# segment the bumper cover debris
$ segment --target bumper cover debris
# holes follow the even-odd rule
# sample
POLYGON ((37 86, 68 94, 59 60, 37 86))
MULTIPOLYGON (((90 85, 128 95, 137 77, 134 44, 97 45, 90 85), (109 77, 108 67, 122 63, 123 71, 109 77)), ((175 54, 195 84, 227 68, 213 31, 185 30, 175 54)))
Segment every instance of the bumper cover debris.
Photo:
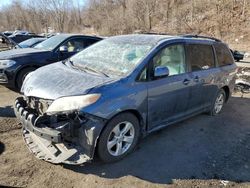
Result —
POLYGON ((81 145, 73 144, 75 143, 65 141, 63 138, 63 133, 57 130, 48 127, 40 123, 38 124, 39 117, 34 114, 29 112, 26 108, 26 101, 21 97, 16 99, 14 108, 17 118, 22 122, 23 128, 23 134, 24 140, 29 149, 38 159, 42 159, 49 162, 54 163, 78 164, 82 164, 92 159, 89 156, 85 154, 84 149, 81 145))

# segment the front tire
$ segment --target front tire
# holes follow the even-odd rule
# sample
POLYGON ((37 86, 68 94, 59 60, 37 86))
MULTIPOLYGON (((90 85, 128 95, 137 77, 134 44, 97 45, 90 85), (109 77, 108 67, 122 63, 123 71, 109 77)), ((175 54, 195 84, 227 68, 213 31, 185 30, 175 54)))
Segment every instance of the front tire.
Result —
POLYGON ((130 113, 123 113, 114 117, 106 126, 99 139, 97 150, 99 158, 104 162, 108 163, 110 162, 114 162, 120 160, 130 153, 132 151, 133 151, 139 139, 140 131, 139 122, 137 118, 137 117, 130 113))
POLYGON ((226 100, 226 94, 224 90, 222 89, 220 89, 214 101, 213 100, 213 104, 212 107, 210 111, 210 115, 214 116, 219 114, 222 110, 223 107, 226 100))

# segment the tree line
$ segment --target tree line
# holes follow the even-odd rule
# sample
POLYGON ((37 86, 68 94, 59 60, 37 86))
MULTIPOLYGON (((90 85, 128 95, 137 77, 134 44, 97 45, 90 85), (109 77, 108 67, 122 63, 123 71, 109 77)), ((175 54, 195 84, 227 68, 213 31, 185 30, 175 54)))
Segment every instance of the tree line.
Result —
POLYGON ((27 30, 38 33, 48 32, 48 28, 53 28, 57 32, 89 32, 93 34, 106 35, 111 35, 132 33, 136 31, 151 32, 158 32, 174 34, 189 33, 205 34, 225 39, 230 38, 234 38, 238 35, 247 35, 250 31, 250 0, 90 0, 83 3, 78 3, 72 0, 31 0, 25 3, 20 0, 14 0, 11 4, 0 9, 0 31, 20 29, 27 30))

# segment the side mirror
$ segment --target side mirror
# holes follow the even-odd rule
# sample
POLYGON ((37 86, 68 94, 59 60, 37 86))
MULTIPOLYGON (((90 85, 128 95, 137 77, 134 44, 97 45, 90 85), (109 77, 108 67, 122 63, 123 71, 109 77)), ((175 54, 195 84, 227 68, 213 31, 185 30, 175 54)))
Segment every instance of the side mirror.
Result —
POLYGON ((68 52, 68 47, 66 46, 60 46, 59 51, 62 52, 68 52))
POLYGON ((165 77, 169 75, 169 69, 165 66, 159 66, 155 67, 154 73, 154 77, 158 78, 161 77, 165 77))

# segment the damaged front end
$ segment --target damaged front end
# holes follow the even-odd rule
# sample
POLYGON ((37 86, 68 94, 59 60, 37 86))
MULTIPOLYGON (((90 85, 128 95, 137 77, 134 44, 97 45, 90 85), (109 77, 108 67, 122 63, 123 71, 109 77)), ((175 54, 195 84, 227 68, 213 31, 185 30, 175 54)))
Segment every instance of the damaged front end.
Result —
POLYGON ((32 153, 34 153, 37 158, 53 163, 80 164, 84 163, 93 159, 96 143, 100 133, 105 124, 106 120, 92 115, 83 113, 76 111, 69 113, 57 113, 49 115, 45 113, 47 109, 53 101, 45 100, 32 97, 20 97, 16 99, 14 107, 16 116, 21 122, 23 126, 23 134, 24 140, 32 153))

